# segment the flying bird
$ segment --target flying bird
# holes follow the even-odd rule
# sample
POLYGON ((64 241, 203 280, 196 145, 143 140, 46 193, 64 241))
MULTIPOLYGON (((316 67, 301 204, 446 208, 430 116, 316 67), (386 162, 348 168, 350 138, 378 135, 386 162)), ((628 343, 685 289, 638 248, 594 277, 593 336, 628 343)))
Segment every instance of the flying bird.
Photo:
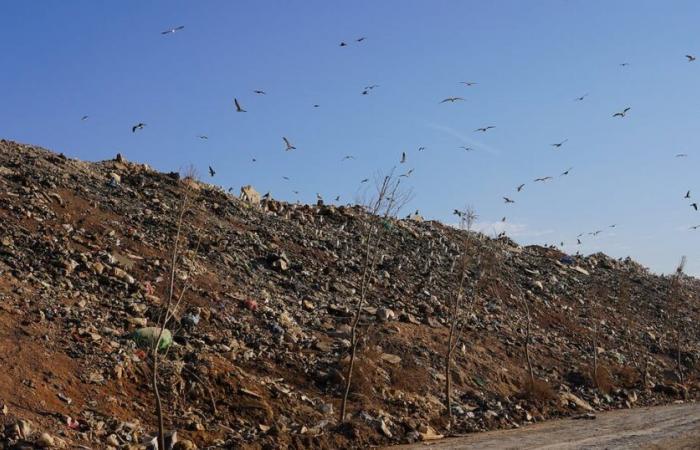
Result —
POLYGON ((356 158, 352 155, 347 155, 343 157, 341 161, 349 160, 354 159, 356 158))
POLYGON ((184 29, 184 25, 181 25, 161 32, 162 35, 166 35, 175 33, 184 29))
POLYGON ((210 166, 208 166, 209 173, 212 178, 216 173, 214 169, 210 166))
POLYGON ((487 127, 483 127, 475 129, 474 132, 485 132, 491 129, 495 128, 495 126, 485 126, 487 127))
POLYGON ((463 84, 467 86, 472 86, 477 84, 476 82, 464 81, 460 81, 460 84, 463 84))
POLYGON ((371 85, 369 85, 364 88, 366 90, 373 90, 375 88, 379 87, 379 85, 375 84, 371 85))
POLYGON ((357 38, 356 41, 357 42, 362 42, 367 39, 365 38, 367 37, 362 36, 364 37, 357 38))
POLYGON ((134 133, 138 130, 142 130, 147 125, 144 123, 139 123, 133 126, 132 127, 132 133, 134 133))
POLYGON ((410 176, 413 173, 414 169, 412 169, 408 170, 405 174, 402 174, 398 177, 406 177, 406 178, 410 176))
POLYGON ((697 230, 699 227, 700 229, 700 225, 694 225, 696 226, 692 226, 688 229, 693 230, 697 230))
POLYGON ((424 150, 427 148, 423 146, 419 147, 418 150, 419 152, 424 150))
POLYGON ((577 245, 581 245, 581 241, 578 237, 577 240, 577 245))
POLYGON ((236 112, 247 112, 246 110, 242 108, 240 104, 236 98, 234 98, 234 103, 236 108, 236 112))
POLYGON ((344 47, 348 45, 347 43, 341 41, 339 45, 340 47, 344 47))
POLYGON ((622 63, 618 65, 622 66, 620 67, 625 67, 629 66, 629 63, 625 62, 622 63))
POLYGON ((282 178, 285 180, 289 181, 290 180, 288 176, 283 176, 282 178))
POLYGON ((204 135, 198 135, 197 137, 202 140, 208 140, 208 136, 204 135))
POLYGON ((688 62, 692 62, 696 60, 696 57, 692 55, 691 55, 688 54, 684 56, 688 59, 688 62))
POLYGON ((690 206, 694 208, 696 212, 698 210, 698 206, 697 203, 693 202, 695 203, 691 203, 690 206))
POLYGON ((453 103, 457 101, 464 101, 464 98, 460 97, 449 97, 444 99, 440 102, 439 102, 440 104, 444 103, 449 102, 453 103))
POLYGON ((689 199, 690 197, 690 190, 688 190, 685 195, 684 198, 689 199))
POLYGON ((366 178, 364 179, 360 182, 361 184, 364 183, 368 182, 369 180, 370 179, 366 178))
POLYGON ((402 164, 406 162, 406 153, 404 152, 402 152, 402 156, 400 162, 401 164, 402 162, 402 164))
POLYGON ((314 104, 313 107, 315 108, 317 108, 321 105, 317 104, 314 104))
POLYGON ((544 182, 553 178, 550 176, 544 176, 546 177, 542 177, 534 179, 534 182, 540 182, 538 181, 544 182))
POLYGON ((339 195, 335 197, 334 201, 336 201, 336 202, 340 200, 340 195, 339 195))
POLYGON ((561 176, 564 176, 569 174, 569 172, 574 168, 572 167, 569 168, 563 172, 562 172, 561 176))
POLYGON ((525 183, 521 184, 517 187, 517 192, 520 192, 523 188, 525 185, 525 183))
POLYGON ((676 154, 675 157, 678 158, 682 157, 686 157, 689 156, 685 153, 678 153, 680 154, 676 154))
POLYGON ((602 230, 595 230, 597 231, 587 233, 592 236, 596 236, 601 233, 602 233, 602 230))
POLYGON ((503 218, 502 216, 501 222, 505 222, 506 220, 506 216, 504 216, 503 218))
POLYGON ((515 201, 509 198, 504 196, 503 198, 506 204, 507 203, 515 203, 515 201))
POLYGON ((574 101, 583 101, 588 95, 588 93, 587 93, 583 95, 575 98, 574 101))
POLYGON ((627 112, 631 109, 630 107, 626 107, 623 111, 619 112, 613 114, 612 117, 625 117, 627 112))
POLYGON ((90 117, 87 115, 85 115, 81 117, 81 121, 84 121, 88 119, 90 117))
POLYGON ((470 147, 466 146, 461 146, 458 148, 464 149, 466 151, 473 151, 474 149, 470 147))
POLYGON ((616 224, 611 224, 613 225, 609 225, 609 228, 615 228, 616 226, 616 224))
POLYGON ((558 148, 562 147, 562 145, 568 141, 568 138, 558 143, 551 144, 552 147, 558 148))
POLYGON ((262 90, 255 90, 253 91, 255 94, 266 95, 266 92, 262 90))
POLYGON ((292 145, 290 141, 285 137, 283 137, 283 140, 286 146, 285 151, 295 150, 296 148, 296 147, 292 145))

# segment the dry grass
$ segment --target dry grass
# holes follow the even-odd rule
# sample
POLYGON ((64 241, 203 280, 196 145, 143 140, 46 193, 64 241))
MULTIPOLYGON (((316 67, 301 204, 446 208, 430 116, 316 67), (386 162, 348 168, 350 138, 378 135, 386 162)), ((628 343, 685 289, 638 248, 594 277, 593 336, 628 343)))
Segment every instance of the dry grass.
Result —
POLYGON ((626 366, 618 366, 613 368, 613 373, 615 378, 618 382, 620 386, 629 389, 637 387, 641 381, 639 370, 632 367, 626 366))
POLYGON ((390 371, 391 384, 393 388, 406 392, 413 393, 420 393, 425 392, 426 387, 430 381, 430 377, 428 372, 425 368, 417 366, 415 363, 408 363, 406 366, 393 368, 390 371))
POLYGON ((599 391, 603 393, 609 393, 613 390, 615 386, 613 378, 612 378, 610 369, 606 366, 599 363, 597 373, 597 380, 594 381, 592 377, 593 371, 593 366, 589 367, 589 372, 591 379, 591 386, 596 386, 599 391))
POLYGON ((527 376, 524 381, 521 381, 521 389, 518 395, 519 398, 526 399, 534 402, 543 403, 548 402, 557 398, 557 396, 554 390, 548 383, 542 380, 535 379, 533 384, 527 376))

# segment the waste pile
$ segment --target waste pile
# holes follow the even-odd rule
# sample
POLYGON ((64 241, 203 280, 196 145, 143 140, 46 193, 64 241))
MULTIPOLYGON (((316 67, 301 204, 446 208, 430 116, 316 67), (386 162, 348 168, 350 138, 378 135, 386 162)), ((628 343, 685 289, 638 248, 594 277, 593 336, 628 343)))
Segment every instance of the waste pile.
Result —
POLYGON ((683 275, 677 279, 680 289, 672 290, 672 277, 655 275, 630 259, 617 260, 603 255, 568 255, 553 247, 520 246, 506 237, 495 239, 417 217, 386 220, 376 247, 379 253, 360 320, 360 341, 346 422, 338 423, 351 342, 351 327, 365 266, 367 212, 360 206, 290 204, 259 195, 251 185, 241 195, 174 173, 160 173, 118 155, 113 161, 81 162, 37 147, 2 140, 0 148, 0 448, 155 448, 156 422, 149 349, 157 340, 163 360, 158 380, 173 448, 356 448, 437 439, 454 434, 515 427, 559 417, 594 417, 596 411, 689 401, 700 397, 699 280, 683 275), (452 424, 445 415, 445 352, 452 318, 448 305, 458 292, 458 260, 467 251, 474 254, 463 304, 464 317, 452 370, 452 424), (173 321, 161 334, 158 325, 167 293, 179 211, 185 206, 174 284, 176 296, 185 291, 173 321), (525 303, 529 307, 531 330, 529 348, 536 384, 531 384, 524 350, 527 325, 525 303))

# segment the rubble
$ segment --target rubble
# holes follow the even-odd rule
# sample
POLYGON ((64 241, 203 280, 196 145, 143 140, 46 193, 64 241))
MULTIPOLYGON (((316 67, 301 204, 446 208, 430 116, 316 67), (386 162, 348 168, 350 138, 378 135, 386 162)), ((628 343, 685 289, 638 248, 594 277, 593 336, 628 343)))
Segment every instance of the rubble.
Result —
POLYGON ((156 171, 123 158, 95 163, 76 161, 33 146, 0 140, 0 344, 5 367, 0 377, 0 448, 17 445, 76 448, 135 448, 156 429, 148 360, 154 327, 163 308, 178 208, 186 188, 192 196, 181 235, 182 260, 176 271, 175 296, 183 292, 182 304, 163 334, 160 385, 169 429, 178 430, 177 448, 358 448, 441 438, 449 434, 518 427, 531 422, 604 410, 693 400, 700 398, 700 332, 697 279, 682 279, 687 300, 676 310, 667 304, 668 278, 651 273, 630 259, 616 260, 603 255, 567 255, 551 247, 519 246, 507 238, 493 239, 473 233, 484 261, 493 260, 494 267, 483 267, 476 296, 468 295, 469 316, 453 363, 453 426, 444 422, 444 354, 450 319, 446 301, 457 292, 453 264, 460 254, 463 232, 434 221, 411 219, 385 221, 378 265, 361 316, 357 366, 349 402, 349 424, 336 424, 350 345, 351 323, 362 276, 364 209, 354 206, 289 204, 261 196, 249 185, 236 197, 215 186, 156 171), (596 352, 605 381, 597 389, 592 382, 591 328, 586 311, 592 286, 605 287, 596 352), (522 297, 529 301, 532 318, 531 351, 538 388, 527 391, 522 297), (683 329, 682 362, 686 378, 682 384, 675 375, 674 331, 683 329))

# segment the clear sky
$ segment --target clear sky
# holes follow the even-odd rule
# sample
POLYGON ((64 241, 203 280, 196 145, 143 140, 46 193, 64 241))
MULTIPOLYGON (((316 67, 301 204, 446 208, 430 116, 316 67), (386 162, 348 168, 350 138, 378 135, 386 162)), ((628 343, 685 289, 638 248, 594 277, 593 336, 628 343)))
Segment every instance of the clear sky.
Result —
POLYGON ((396 165, 399 172, 415 169, 407 181, 416 194, 404 214, 417 210, 426 218, 453 223, 452 210, 470 203, 477 211, 481 227, 490 234, 504 228, 519 243, 564 243, 566 252, 604 252, 616 257, 631 256, 653 270, 668 273, 685 253, 690 273, 700 274, 700 232, 688 228, 700 223, 700 214, 688 205, 700 197, 699 164, 700 60, 688 63, 685 54, 700 55, 700 1, 672 1, 351 1, 306 0, 290 1, 7 1, 0 2, 0 137, 38 145, 85 160, 109 159, 119 151, 128 158, 168 172, 194 163, 205 180, 227 187, 249 184, 282 200, 314 202, 319 192, 328 202, 340 194, 340 204, 356 199, 361 179, 396 165), (297 149, 287 153, 281 136, 287 136, 297 149), (235 96, 248 112, 237 113, 232 103, 235 96), (449 96, 465 97, 465 101, 439 104, 449 96), (577 234, 604 230, 595 237, 585 234, 576 246, 577 234), (185 29, 163 36, 161 31, 183 25, 185 29), (133 134, 130 127, 141 121, 147 126, 133 134), (611 116, 626 107, 631 107, 625 118, 611 116), (497 126, 484 133, 472 131, 487 124, 497 126), (534 177, 554 176, 546 183, 533 183, 534 177), (380 85, 364 96, 361 91, 371 84, 380 85), (218 172, 212 179, 206 172, 209 164, 218 172), (558 150, 550 145, 568 139, 558 150), (479 83, 468 88, 459 81, 479 83), (399 165, 402 151, 408 160, 399 165), (503 195, 516 203, 504 204, 503 195), (682 198, 691 189, 691 201, 682 198))

